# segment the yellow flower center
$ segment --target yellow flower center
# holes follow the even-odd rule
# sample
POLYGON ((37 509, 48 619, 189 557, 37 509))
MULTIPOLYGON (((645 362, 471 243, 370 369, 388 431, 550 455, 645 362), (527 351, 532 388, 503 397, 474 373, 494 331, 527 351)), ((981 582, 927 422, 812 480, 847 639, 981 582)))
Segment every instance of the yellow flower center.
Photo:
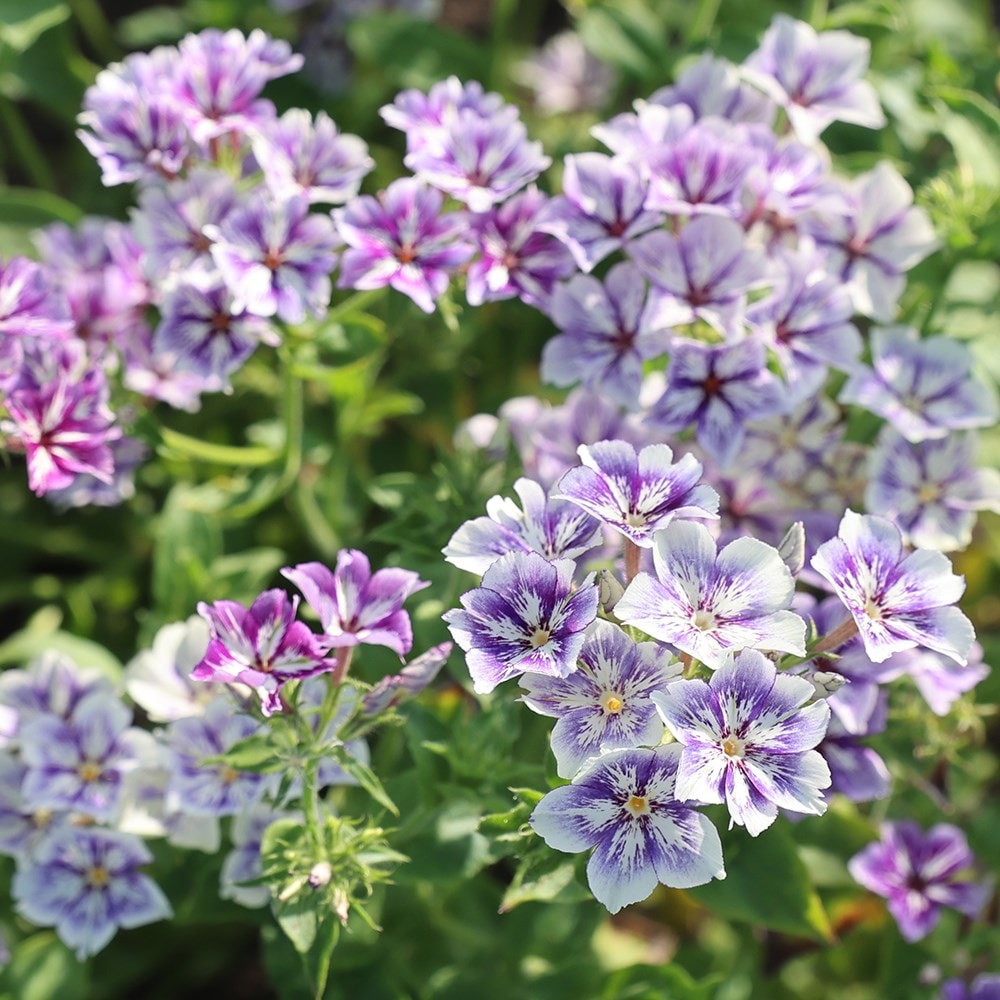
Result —
POLYGON ((86 761, 77 766, 77 773, 81 780, 86 783, 91 783, 97 781, 100 777, 102 773, 102 769, 101 765, 93 761, 86 761))
POLYGON ((884 616, 882 610, 872 597, 869 597, 866 601, 864 609, 869 618, 874 621, 882 621, 884 616))
POLYGON ((641 527, 646 525, 647 519, 645 515, 635 512, 629 512, 626 516, 625 520, 628 525, 634 527, 641 527))
POLYGON ((107 869, 99 865, 87 871, 85 878, 86 883, 91 887, 96 888, 101 888, 106 886, 110 881, 110 874, 107 869))
POLYGON ((707 631, 713 628, 716 624, 716 619, 712 613, 708 611, 699 609, 693 614, 692 622, 695 627, 702 631, 707 631))
POLYGON ((223 765, 218 772, 220 780, 225 784, 231 784, 239 778, 239 772, 227 765, 223 765))
POLYGON ((628 811, 634 816, 638 817, 649 813, 650 809, 647 798, 640 795, 632 795, 627 802, 625 806, 628 811))
POLYGON ((534 630, 529 640, 531 647, 537 649, 547 644, 550 639, 550 631, 539 627, 534 630))
POLYGON ((722 748, 725 754, 730 757, 743 757, 745 753, 745 746, 743 741, 733 736, 730 736, 722 741, 722 748))
POLYGON ((918 498, 921 503, 930 503, 938 500, 941 495, 941 490, 935 483, 926 483, 918 490, 918 498))
POLYGON ((46 828, 52 821, 54 814, 52 810, 45 808, 41 808, 34 811, 32 815, 32 822, 37 829, 42 830, 46 828))
POLYGON ((604 710, 610 714, 618 714, 622 711, 623 705, 623 701, 619 697, 612 693, 608 693, 603 698, 602 703, 604 710))

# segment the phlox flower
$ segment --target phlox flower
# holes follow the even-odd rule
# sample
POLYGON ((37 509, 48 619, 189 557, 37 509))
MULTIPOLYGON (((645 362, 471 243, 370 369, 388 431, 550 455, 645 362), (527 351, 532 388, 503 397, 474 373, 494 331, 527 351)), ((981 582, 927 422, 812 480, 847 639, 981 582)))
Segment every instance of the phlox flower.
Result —
POLYGON ((848 868, 853 878, 863 886, 887 899, 888 907, 905 939, 913 943, 929 934, 939 920, 941 907, 953 908, 971 918, 978 917, 989 897, 990 891, 988 884, 962 880, 959 873, 972 867, 975 860, 962 831, 953 824, 940 823, 925 832, 913 821, 897 821, 882 824, 880 839, 866 847, 849 861, 848 868))
POLYGON ((282 575, 296 586, 319 617, 323 632, 322 640, 328 647, 339 648, 367 644, 387 646, 402 658, 412 648, 412 628, 408 614, 401 606, 410 595, 428 586, 428 582, 420 580, 417 573, 399 568, 385 568, 372 573, 368 557, 358 550, 340 550, 334 572, 319 562, 310 562, 282 569, 282 575))
POLYGON ((139 869, 154 859, 139 837, 113 830, 68 826, 55 832, 40 845, 31 860, 20 865, 12 882, 12 892, 19 914, 36 925, 54 927, 59 938, 74 951, 80 961, 102 950, 110 941, 119 928, 131 928, 170 918, 172 914, 170 905, 160 888, 139 869))
POLYGON ((379 197, 361 196, 342 209, 335 210, 333 216, 338 232, 348 246, 342 257, 338 286, 366 290, 390 286, 411 298, 424 312, 433 313, 436 299, 447 289, 451 274, 474 254, 475 248, 468 238, 468 223, 464 214, 452 212, 442 214, 443 195, 415 178, 402 178, 392 183, 379 197))
POLYGON ((323 645, 304 623, 295 620, 299 597, 289 599, 284 590, 272 589, 259 595, 249 609, 234 601, 218 601, 211 605, 199 602, 198 612, 210 626, 211 636, 206 652, 191 674, 194 680, 244 684, 256 691, 265 716, 281 709, 280 690, 284 683, 331 669, 334 663, 326 658, 323 645))
POLYGON ((551 747, 557 763, 557 773, 563 778, 572 778, 588 758, 599 755, 602 751, 659 744, 663 732, 663 726, 650 699, 651 694, 679 676, 682 667, 662 645, 653 642, 635 643, 617 626, 600 619, 594 623, 579 653, 577 669, 565 678, 551 677, 535 673, 523 674, 519 683, 525 692, 521 700, 537 713, 558 719, 551 734, 551 747))
POLYGON ((231 900, 241 906, 253 909, 265 906, 271 898, 270 889, 265 885, 241 885, 260 878, 262 874, 261 845, 264 834, 269 826, 280 819, 301 818, 298 814, 286 811, 277 811, 266 804, 255 803, 240 811, 234 818, 230 828, 233 849, 224 858, 220 875, 219 897, 231 900))
POLYGON ((728 654, 708 682, 696 679, 679 681, 650 696, 666 724, 682 747, 677 774, 676 795, 680 800, 727 804, 732 823, 743 826, 755 837, 775 822, 779 807, 802 813, 820 815, 827 809, 821 790, 830 786, 830 770, 816 748, 826 732, 831 710, 823 700, 806 706, 816 692, 809 680, 778 672, 774 664, 753 648, 728 654))
POLYGON ((870 55, 870 42, 845 31, 830 31, 818 33, 808 24, 778 13, 765 34, 758 49, 748 57, 743 66, 743 74, 786 112, 792 127, 803 142, 813 143, 832 121, 843 121, 871 128, 880 128, 886 124, 874 88, 860 77, 867 71, 870 55))
POLYGON ((861 515, 849 510, 843 516, 837 536, 822 544, 811 561, 813 568, 831 584, 855 622, 869 657, 880 664, 893 653, 921 645, 951 657, 964 665, 974 637, 972 624, 958 608, 952 606, 965 590, 964 578, 954 575, 949 560, 942 553, 920 549, 905 555, 900 531, 891 521, 872 515, 861 515))
POLYGON ((587 868, 588 883, 594 896, 612 913, 649 896, 658 884, 685 889, 725 877, 721 843, 711 820, 676 799, 675 790, 681 749, 676 744, 651 749, 623 749, 607 753, 574 778, 573 783, 550 791, 538 804, 529 819, 534 830, 554 849, 574 854, 593 849, 587 868))
POLYGON ((626 441, 601 441, 589 446, 581 444, 579 451, 582 466, 569 470, 560 480, 553 492, 554 497, 572 502, 602 522, 614 528, 635 544, 645 548, 653 548, 655 532, 664 528, 676 519, 716 518, 720 499, 715 490, 701 482, 702 466, 690 452, 674 463, 672 450, 666 445, 649 445, 638 452, 626 441))
POLYGON ((696 120, 709 117, 717 117, 736 123, 757 123, 770 126, 775 116, 775 107, 769 98, 744 82, 737 67, 727 60, 706 52, 679 74, 674 84, 654 92, 649 99, 650 103, 670 107, 685 105, 693 112, 696 120))
POLYGON ((804 656, 805 621, 789 610, 795 582, 776 549, 754 538, 737 538, 719 552, 707 528, 694 522, 675 520, 653 536, 654 575, 640 571, 615 607, 615 615, 625 623, 637 626, 651 636, 674 645, 714 669, 725 663, 728 650, 747 648, 776 650, 804 656))
POLYGON ((516 81, 528 87, 532 92, 534 103, 540 112, 546 115, 557 115, 601 108, 614 86, 614 71, 588 50, 577 31, 563 31, 549 39, 544 46, 513 67, 512 75, 516 81))
POLYGON ((602 543, 602 535, 599 522, 575 504, 562 499, 550 498, 539 484, 528 478, 519 478, 513 487, 521 501, 521 507, 512 499, 494 495, 487 503, 487 515, 465 522, 453 535, 443 552, 447 561, 461 569, 481 575, 500 557, 513 551, 536 552, 547 559, 576 559, 602 543))
POLYGON ((484 574, 481 586, 461 596, 462 610, 450 610, 443 616, 456 642, 466 651, 467 664, 477 693, 489 693, 500 683, 526 671, 564 677, 573 671, 588 629, 597 616, 598 593, 591 574, 574 590, 575 562, 564 559, 549 562, 536 553, 513 552, 495 561, 484 574))
POLYGON ((382 677, 361 699, 361 714, 367 717, 374 717, 415 697, 434 680, 450 656, 454 645, 450 642, 444 642, 413 658, 399 673, 382 677))

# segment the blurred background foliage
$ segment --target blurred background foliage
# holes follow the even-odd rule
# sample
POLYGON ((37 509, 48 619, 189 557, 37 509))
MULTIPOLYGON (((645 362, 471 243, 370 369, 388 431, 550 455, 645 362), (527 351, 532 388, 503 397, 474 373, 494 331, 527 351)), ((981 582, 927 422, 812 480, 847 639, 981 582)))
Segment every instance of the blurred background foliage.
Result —
MULTIPOLYGON (((965 826, 976 853, 997 863, 1000 721, 989 706, 1000 701, 1000 517, 983 515, 973 546, 956 560, 969 585, 965 608, 977 624, 994 673, 944 721, 931 715, 911 689, 895 702, 886 743, 904 808, 886 801, 867 811, 839 802, 824 819, 780 826, 756 841, 732 837, 729 880, 689 893, 665 889, 612 921, 581 887, 580 860, 541 849, 521 829, 539 790, 554 778, 545 745, 546 725, 503 694, 477 702, 465 693, 462 662, 374 746, 374 764, 402 812, 393 845, 412 858, 372 908, 385 933, 352 926, 336 949, 329 997, 549 997, 886 1000, 934 995, 933 971, 998 966, 994 926, 969 929, 951 912, 928 942, 906 947, 882 908, 853 885, 844 866, 888 809, 931 824, 943 815, 965 826)), ((106 62, 207 27, 260 27, 303 44, 307 69, 268 88, 275 104, 326 110, 342 128, 369 141, 378 166, 364 188, 374 192, 402 173, 403 140, 376 113, 401 87, 425 87, 450 74, 476 80, 521 104, 529 129, 555 161, 548 181, 555 187, 563 154, 597 147, 589 126, 668 82, 702 50, 743 60, 778 10, 872 40, 872 78, 891 122, 882 132, 835 125, 824 136, 842 170, 858 173, 887 158, 899 168, 932 216, 944 246, 913 272, 902 314, 923 329, 967 339, 984 369, 1000 380, 1000 131, 997 12, 988 0, 785 0, 448 0, 433 24, 395 12, 358 17, 337 37, 323 38, 323 2, 289 15, 256 0, 194 0, 170 5, 124 0, 0 0, 0 255, 31 251, 33 228, 96 213, 126 219, 134 192, 101 185, 97 166, 73 135, 83 92, 106 62), (511 78, 512 65, 555 33, 572 25, 618 76, 602 111, 542 117, 511 78)), ((339 547, 363 547, 377 564, 403 564, 435 583, 412 603, 417 651, 447 637, 439 616, 472 582, 438 555, 451 533, 518 475, 451 446, 456 423, 519 394, 538 393, 537 362, 551 324, 516 300, 470 309, 456 294, 428 318, 398 294, 370 294, 363 303, 340 291, 326 320, 292 333, 293 371, 262 350, 238 376, 233 395, 209 397, 196 415, 158 408, 139 419, 158 456, 140 471, 136 498, 120 509, 57 512, 28 493, 19 466, 0 475, 1 605, 7 640, 0 644, 0 663, 17 665, 42 648, 60 648, 113 674, 165 623, 191 615, 198 600, 251 600, 289 562, 332 558, 339 547)), ((177 910, 177 921, 127 933, 84 969, 48 931, 24 936, 8 919, 4 928, 17 945, 0 987, 11 1000, 308 996, 297 956, 271 921, 215 898, 217 860, 161 854, 157 874, 177 910)), ((361 658, 362 677, 373 681, 393 665, 373 650, 361 658)), ((984 434, 984 465, 1000 461, 1000 432, 984 434)))

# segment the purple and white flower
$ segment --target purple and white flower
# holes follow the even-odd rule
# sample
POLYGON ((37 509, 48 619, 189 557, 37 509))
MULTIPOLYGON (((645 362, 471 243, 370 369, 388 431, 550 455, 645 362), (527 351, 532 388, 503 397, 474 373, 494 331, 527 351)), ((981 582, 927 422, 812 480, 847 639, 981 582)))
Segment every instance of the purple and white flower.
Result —
POLYGON ((569 470, 560 480, 552 496, 574 503, 597 519, 619 531, 635 544, 645 548, 653 548, 655 532, 664 528, 676 519, 712 519, 718 516, 719 496, 713 488, 701 483, 702 465, 690 452, 674 463, 672 450, 666 445, 650 445, 638 452, 626 441, 601 441, 590 446, 580 445, 579 452, 582 466, 569 470))
POLYGON ((561 559, 550 562, 538 554, 513 552, 500 558, 484 573, 481 586, 461 596, 464 610, 452 609, 443 616, 455 640, 467 654, 467 664, 477 693, 488 693, 502 682, 526 671, 564 678, 574 670, 589 627, 597 617, 598 593, 591 574, 574 590, 573 577, 577 566, 572 560, 561 559))
POLYGON ((415 697, 434 680, 450 656, 454 645, 450 642, 445 642, 431 648, 408 663, 398 674, 388 675, 379 680, 361 699, 361 715, 368 717, 375 717, 415 697))
POLYGON ((860 515, 848 509, 841 522, 838 535, 820 546, 810 564, 831 584, 855 622, 868 655, 878 664, 886 660, 892 653, 922 645, 951 657, 964 665, 974 637, 973 625, 959 609, 952 606, 965 591, 964 579, 952 573, 951 563, 943 553, 920 549, 905 555, 900 531, 891 521, 872 515, 860 515))
POLYGON ((247 885, 241 884, 259 879, 262 875, 261 844, 265 832, 269 826, 280 819, 297 818, 296 814, 285 811, 278 811, 264 804, 256 803, 244 809, 236 815, 230 828, 233 849, 226 855, 221 869, 219 894, 221 898, 231 900, 241 906, 253 909, 265 906, 271 898, 270 889, 265 885, 247 885))
POLYGON ((468 239, 468 221, 463 212, 442 213, 443 195, 415 178, 402 178, 392 183, 379 197, 361 196, 342 209, 335 210, 333 216, 338 232, 349 247, 343 253, 338 286, 366 290, 390 286, 409 297, 426 313, 434 312, 436 299, 447 289, 452 274, 474 254, 476 248, 468 239))
POLYGON ((961 830, 952 824, 940 823, 925 832, 912 820, 883 823, 880 840, 870 844, 850 860, 848 868, 853 878, 863 886, 887 899, 888 907, 905 939, 913 943, 929 934, 939 920, 941 907, 954 908, 972 919, 979 915, 989 898, 990 890, 986 883, 962 880, 959 873, 974 866, 975 859, 961 830))
POLYGON ((803 142, 813 143, 832 121, 843 121, 871 128, 882 128, 886 122, 873 86, 861 78, 867 70, 870 56, 870 42, 846 31, 817 32, 808 24, 778 13, 765 34, 758 49, 748 57, 743 66, 743 75, 785 110, 792 127, 803 142))
POLYGON ((290 600, 284 590, 272 589, 259 595, 249 609, 234 601, 218 601, 211 605, 199 602, 198 611, 211 627, 211 637, 205 655, 192 671, 192 678, 199 681, 245 684, 257 692, 265 716, 281 709, 280 688, 288 681, 332 669, 334 663, 325 657, 325 649, 319 638, 303 623, 295 620, 299 597, 290 600))
POLYGON ((318 616, 324 632, 322 640, 328 647, 339 648, 367 644, 387 646, 402 658, 412 648, 412 629, 408 613, 401 608, 410 595, 428 586, 428 582, 420 580, 417 573, 399 568, 385 568, 372 573, 368 557, 358 550, 340 550, 335 571, 316 561, 282 569, 282 575, 297 587, 318 616))
POLYGON ((887 718, 888 692, 877 691, 874 698, 864 706, 855 701, 849 707, 843 699, 844 691, 850 688, 838 691, 827 700, 831 713, 829 725, 823 740, 816 748, 826 761, 831 773, 830 792, 840 793, 854 802, 867 802, 887 797, 890 791, 891 777, 885 762, 877 752, 862 741, 885 730, 887 718))
POLYGON ((603 755, 569 784, 552 790, 536 805, 529 822, 551 848, 572 854, 594 849, 587 866, 588 884, 595 897, 612 913, 648 897, 658 884, 685 889, 725 877, 721 844, 717 831, 708 818, 677 800, 675 790, 681 748, 673 744, 652 749, 622 749, 603 755))
POLYGON ((497 495, 487 501, 487 516, 467 521, 456 531, 443 551, 447 561, 461 569, 481 575, 500 557, 513 551, 535 552, 547 559, 576 559, 601 544, 602 534, 599 522, 572 502, 548 497, 540 484, 522 477, 513 486, 521 501, 521 508, 514 500, 497 495))
POLYGON ((119 928, 133 928, 172 917, 171 908, 161 889, 139 869, 154 859, 138 837, 112 830, 67 826, 56 831, 40 845, 32 859, 19 867, 13 878, 12 891, 19 914, 36 925, 54 927, 61 940, 74 951, 80 961, 104 949, 119 928))
POLYGON ((966 345, 946 336, 922 338, 913 327, 895 326, 872 329, 873 368, 862 368, 850 378, 841 391, 840 401, 861 406, 885 418, 908 440, 914 443, 944 437, 951 431, 992 426, 999 418, 995 392, 972 373, 973 356, 966 345))
POLYGON ((663 646, 652 642, 635 643, 617 626, 600 619, 594 623, 579 654, 577 669, 565 678, 528 674, 521 676, 520 685, 526 693, 521 700, 537 713, 558 719, 551 734, 551 746, 557 762, 557 774, 572 779, 586 760, 608 750, 658 745, 663 734, 663 726, 650 699, 651 693, 664 687, 679 676, 682 667, 663 646))
POLYGON ((775 115, 775 106, 768 97, 742 81, 738 68, 727 60, 705 52, 696 61, 682 71, 673 85, 662 88, 651 95, 649 103, 668 107, 684 105, 691 109, 696 120, 709 117, 717 117, 736 123, 772 125, 775 115))
POLYGON ((695 678, 677 682, 651 696, 666 725, 682 746, 677 774, 676 795, 680 800, 727 804, 732 823, 743 826, 755 837, 774 823, 779 807, 800 813, 822 815, 827 809, 821 790, 830 786, 830 770, 815 748, 826 733, 831 711, 824 700, 807 705, 816 690, 807 679, 778 672, 774 664, 754 649, 746 649, 728 656, 707 682, 695 678))
POLYGON ((543 114, 552 116, 601 108, 614 86, 615 78, 613 69, 588 51, 577 31, 564 31, 548 39, 544 46, 514 66, 512 72, 513 79, 531 89, 535 106, 543 114))
POLYGON ((692 521, 674 521, 654 536, 653 558, 656 575, 642 572, 634 578, 614 610, 618 619, 638 627, 654 638, 668 642, 716 670, 726 661, 727 651, 747 648, 782 651, 801 656, 805 654, 805 621, 789 610, 795 582, 777 550, 754 538, 737 538, 717 553, 716 544, 707 528, 692 521))

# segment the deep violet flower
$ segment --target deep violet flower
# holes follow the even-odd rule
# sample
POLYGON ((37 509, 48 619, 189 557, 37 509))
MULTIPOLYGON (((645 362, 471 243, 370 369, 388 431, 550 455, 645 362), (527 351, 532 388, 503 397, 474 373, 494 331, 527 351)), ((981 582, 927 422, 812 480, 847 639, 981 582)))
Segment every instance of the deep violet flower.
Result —
POLYGON ((638 627, 654 638, 668 642, 715 669, 724 664, 728 650, 747 648, 777 650, 804 656, 805 622, 789 610, 794 589, 793 579, 777 550, 754 538, 737 538, 719 552, 707 528, 694 522, 675 520, 654 536, 653 556, 655 575, 641 572, 630 583, 614 612, 621 621, 638 627))
POLYGON ((601 618, 594 623, 579 654, 577 669, 565 678, 549 677, 535 673, 523 674, 519 684, 525 692, 521 700, 537 713, 558 719, 551 734, 551 745, 560 777, 572 778, 587 759, 607 750, 658 745, 663 733, 663 726, 650 699, 651 692, 661 689, 680 675, 681 665, 664 646, 652 642, 634 643, 620 628, 601 618))
POLYGON ((951 563, 943 553, 920 549, 905 555, 900 531, 891 521, 872 515, 860 515, 848 509, 844 515, 837 536, 820 546, 810 564, 831 584, 855 622, 868 655, 878 664, 886 660, 892 653, 922 645, 942 653, 964 665, 974 637, 972 623, 954 604, 966 589, 964 579, 952 573, 951 563))
POLYGON ((334 663, 327 659, 321 642, 304 623, 295 620, 299 598, 289 599, 284 590, 272 589, 259 595, 249 609, 234 601, 218 601, 211 605, 200 601, 197 612, 210 624, 211 638, 203 658, 194 668, 191 675, 194 680, 226 683, 239 682, 253 688, 259 697, 264 715, 270 715, 281 708, 280 690, 285 682, 332 669, 334 663))
POLYGON ((32 859, 19 867, 13 879, 12 892, 19 914, 38 926, 53 926, 61 940, 74 951, 80 961, 104 949, 119 928, 133 928, 171 917, 173 912, 161 889, 139 869, 154 859, 139 837, 116 831, 90 827, 66 826, 56 831, 39 846, 32 859))
POLYGON ((564 677, 573 671, 587 631, 597 616, 598 593, 591 574, 574 590, 573 577, 577 566, 570 560, 547 561, 537 553, 514 553, 503 556, 491 565, 482 578, 482 586, 461 596, 462 610, 452 609, 443 616, 454 638, 466 653, 467 663, 477 693, 488 693, 502 682, 526 671, 564 677))
POLYGON ((390 286, 411 298, 426 313, 434 312, 436 299, 446 291, 452 273, 473 255, 475 247, 468 239, 468 221, 463 213, 442 213, 443 195, 414 178, 403 178, 392 183, 379 197, 361 196, 333 214, 337 230, 348 246, 342 256, 339 286, 364 290, 390 286))
POLYGON ((816 749, 827 729, 831 710, 823 700, 807 705, 816 692, 809 680, 778 672, 774 664, 754 649, 746 649, 727 656, 708 682, 696 679, 679 681, 650 695, 665 723, 681 745, 676 792, 678 799, 727 804, 732 822, 745 827, 752 836, 757 836, 775 821, 779 807, 802 813, 820 815, 827 809, 821 790, 830 786, 830 770, 816 749))
POLYGON ((883 823, 880 840, 868 845, 847 864, 852 877, 862 885, 887 899, 888 907, 905 939, 911 942, 924 938, 937 924, 942 906, 955 909, 971 918, 977 917, 987 902, 990 890, 987 884, 962 880, 959 876, 963 870, 971 868, 975 860, 962 830, 950 824, 940 823, 925 832, 912 820, 883 823))
POLYGON ((646 898, 658 884, 685 889, 725 877, 719 834, 708 818, 678 800, 675 793, 680 747, 670 745, 651 749, 622 749, 603 755, 569 784, 552 790, 538 803, 529 820, 532 826, 551 848, 575 854, 594 848, 587 866, 588 884, 595 897, 612 913, 646 898))
POLYGON ((579 452, 582 466, 569 470, 560 480, 552 496, 574 503, 602 522, 616 529, 638 546, 652 548, 655 533, 677 519, 711 519, 717 516, 719 497, 714 489, 701 483, 702 465, 690 452, 674 463, 672 450, 666 445, 650 445, 638 452, 626 441, 601 441, 590 446, 580 445, 579 452))
POLYGON ((315 561, 281 569, 282 575, 297 587, 318 616, 324 632, 322 640, 328 647, 339 648, 366 644, 385 645, 402 657, 412 648, 412 629, 408 613, 401 606, 410 595, 428 586, 428 582, 420 580, 417 573, 399 568, 385 568, 372 573, 367 555, 357 550, 341 550, 338 554, 335 572, 315 561))

